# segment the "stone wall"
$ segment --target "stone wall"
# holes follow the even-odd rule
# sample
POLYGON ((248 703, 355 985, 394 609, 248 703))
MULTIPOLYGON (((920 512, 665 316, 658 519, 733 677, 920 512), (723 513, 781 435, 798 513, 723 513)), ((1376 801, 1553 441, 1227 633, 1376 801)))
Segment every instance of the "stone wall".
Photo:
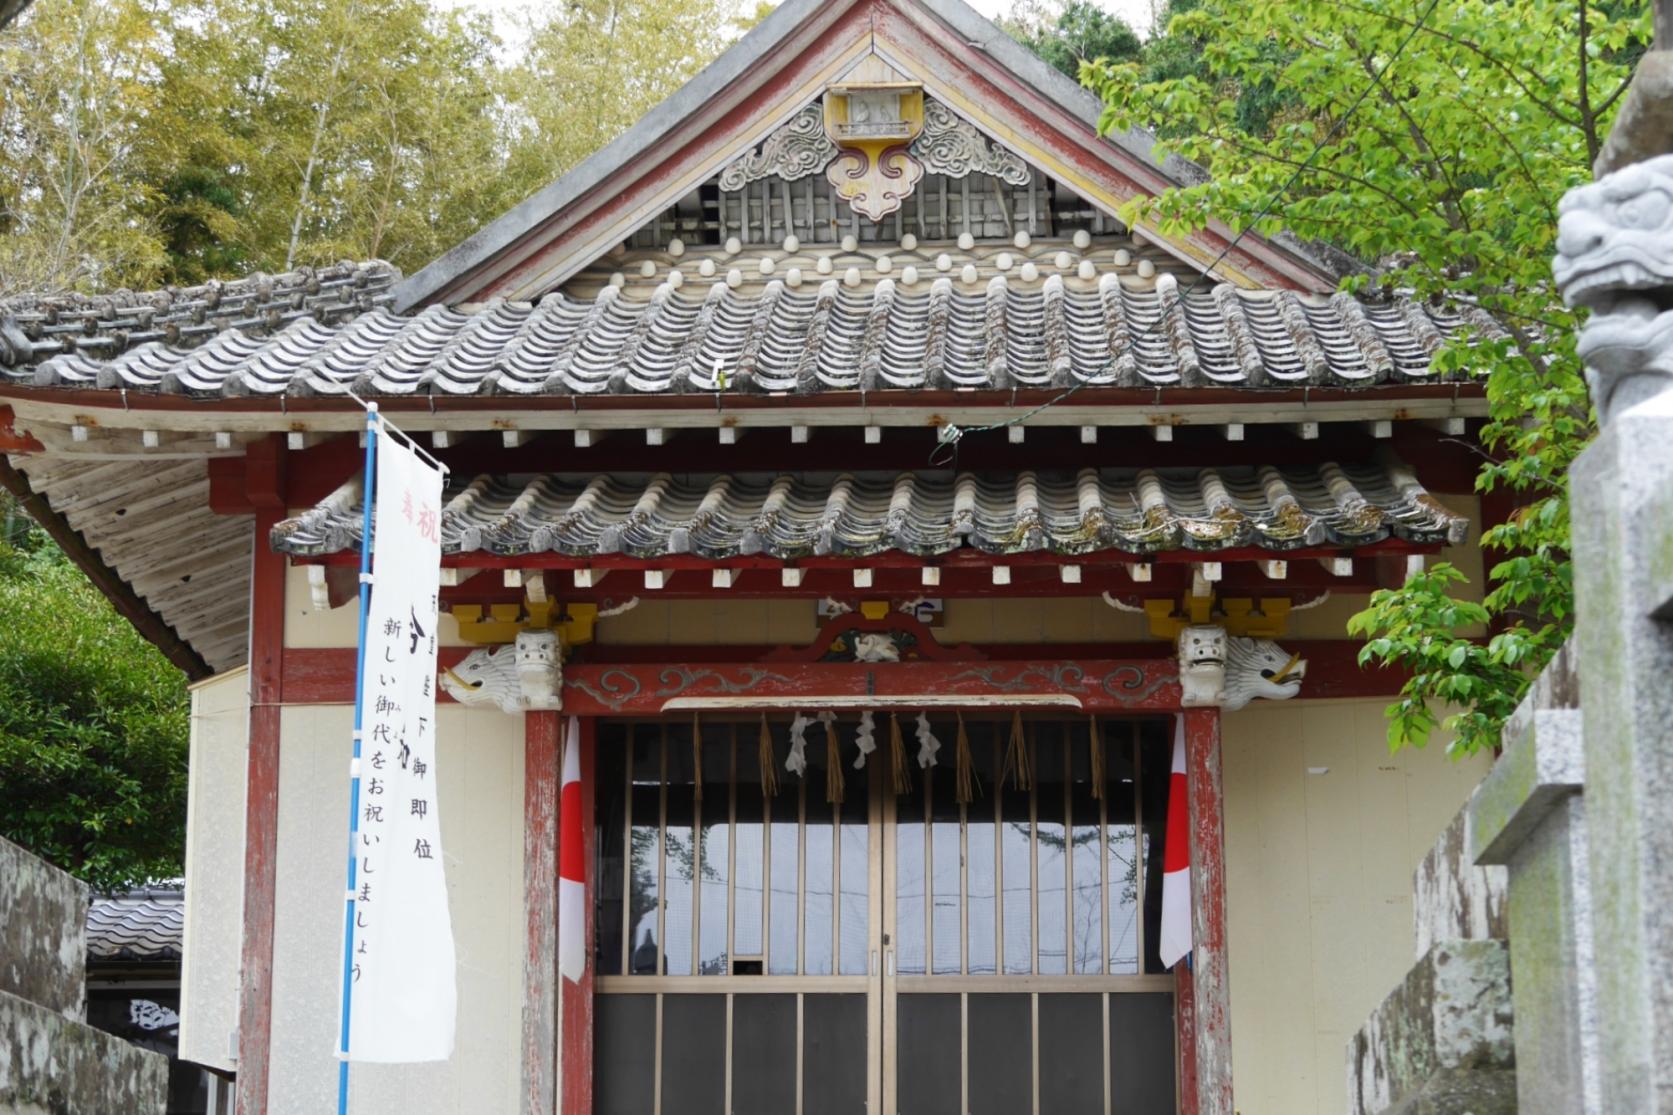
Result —
POLYGON ((168 1060, 164 1055, 140 1049, 84 1023, 85 921, 88 897, 85 885, 0 838, 0 1111, 15 1115, 162 1115, 166 1104, 168 1060))
POLYGON ((1506 878, 1504 869, 1477 867, 1467 805, 1441 833, 1413 876, 1415 963, 1347 1045, 1349 1115, 1508 1115, 1517 1111, 1516 1046, 1512 1024, 1511 956, 1506 940, 1506 878))
POLYGON ((84 1017, 85 951, 81 944, 88 902, 87 888, 72 877, 0 838, 0 990, 80 1022, 84 1017))

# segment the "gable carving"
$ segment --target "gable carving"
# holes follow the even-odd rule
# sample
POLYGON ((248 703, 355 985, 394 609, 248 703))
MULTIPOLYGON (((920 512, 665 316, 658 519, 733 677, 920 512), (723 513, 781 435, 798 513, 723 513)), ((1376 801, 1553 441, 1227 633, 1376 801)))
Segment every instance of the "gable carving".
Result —
POLYGON ((959 118, 940 101, 926 100, 923 131, 909 148, 910 154, 922 163, 925 171, 959 179, 975 172, 988 174, 1012 185, 1026 185, 1031 175, 1029 167, 1019 156, 988 139, 970 123, 959 118))
POLYGON ((874 150, 840 145, 831 138, 824 101, 807 104, 759 145, 726 165, 717 178, 720 190, 733 193, 768 177, 792 182, 823 172, 840 194, 858 212, 876 221, 895 211, 926 173, 959 180, 975 173, 986 174, 1012 186, 1025 186, 1033 171, 1021 157, 987 137, 942 102, 925 97, 921 130, 907 143, 876 145, 874 150))
POLYGON ((837 155, 838 149, 825 132, 822 106, 816 102, 805 106, 788 121, 777 129, 756 149, 733 161, 722 170, 718 184, 722 191, 736 191, 753 182, 768 177, 777 177, 787 181, 794 181, 822 171, 837 155))

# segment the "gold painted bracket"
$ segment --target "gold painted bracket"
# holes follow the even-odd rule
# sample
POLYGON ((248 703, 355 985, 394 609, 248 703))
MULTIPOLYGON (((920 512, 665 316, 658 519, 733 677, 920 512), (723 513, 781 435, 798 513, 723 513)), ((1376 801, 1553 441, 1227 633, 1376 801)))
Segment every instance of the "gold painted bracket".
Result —
POLYGON ((592 603, 557 604, 552 601, 526 600, 520 604, 494 604, 488 605, 454 604, 451 609, 463 640, 474 645, 499 645, 513 642, 519 632, 534 630, 555 630, 562 646, 567 647, 593 642, 599 606, 592 603))
POLYGON ((1171 599, 1147 599, 1143 602, 1150 632, 1154 637, 1175 641, 1185 627, 1212 624, 1224 627, 1228 634, 1241 637, 1275 639, 1285 635, 1292 602, 1288 597, 1258 598, 1215 598, 1211 596, 1185 596, 1177 608, 1171 599))
POLYGON ((875 222, 900 209, 904 199, 911 194, 924 173, 923 166, 907 152, 909 145, 923 131, 925 113, 923 85, 913 82, 887 81, 850 83, 829 87, 824 98, 825 131, 840 153, 826 168, 826 176, 836 193, 857 212, 875 222))

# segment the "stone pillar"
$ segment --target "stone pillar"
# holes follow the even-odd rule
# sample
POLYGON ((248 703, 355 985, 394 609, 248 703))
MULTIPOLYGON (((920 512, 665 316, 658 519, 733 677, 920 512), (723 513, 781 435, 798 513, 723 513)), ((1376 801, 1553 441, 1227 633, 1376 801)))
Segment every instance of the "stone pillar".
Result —
POLYGON ((1668 871, 1673 862, 1673 628, 1664 617, 1673 611, 1673 394, 1664 393, 1617 413, 1577 462, 1571 474, 1577 614, 1576 641, 1580 657, 1586 803, 1596 956, 1601 1110, 1652 1115, 1673 1114, 1673 888, 1668 871))
POLYGON ((1564 648, 1503 728, 1503 753, 1468 805, 1469 837, 1478 864, 1502 865, 1509 870, 1508 903, 1509 943, 1514 985, 1517 1088, 1521 1115, 1600 1115, 1595 957, 1592 933, 1592 908, 1581 721, 1570 648, 1564 648))

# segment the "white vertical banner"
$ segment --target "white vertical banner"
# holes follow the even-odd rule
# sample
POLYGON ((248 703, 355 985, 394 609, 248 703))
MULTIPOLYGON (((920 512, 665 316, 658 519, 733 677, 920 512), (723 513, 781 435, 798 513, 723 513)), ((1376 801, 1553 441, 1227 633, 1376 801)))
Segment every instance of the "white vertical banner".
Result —
POLYGON ((347 1055, 350 1061, 400 1063, 446 1060, 454 1048, 456 1013, 455 952, 444 873, 437 787, 435 694, 442 474, 384 428, 377 437, 373 581, 366 631, 359 811, 358 864, 352 946, 352 1006, 347 1055))

